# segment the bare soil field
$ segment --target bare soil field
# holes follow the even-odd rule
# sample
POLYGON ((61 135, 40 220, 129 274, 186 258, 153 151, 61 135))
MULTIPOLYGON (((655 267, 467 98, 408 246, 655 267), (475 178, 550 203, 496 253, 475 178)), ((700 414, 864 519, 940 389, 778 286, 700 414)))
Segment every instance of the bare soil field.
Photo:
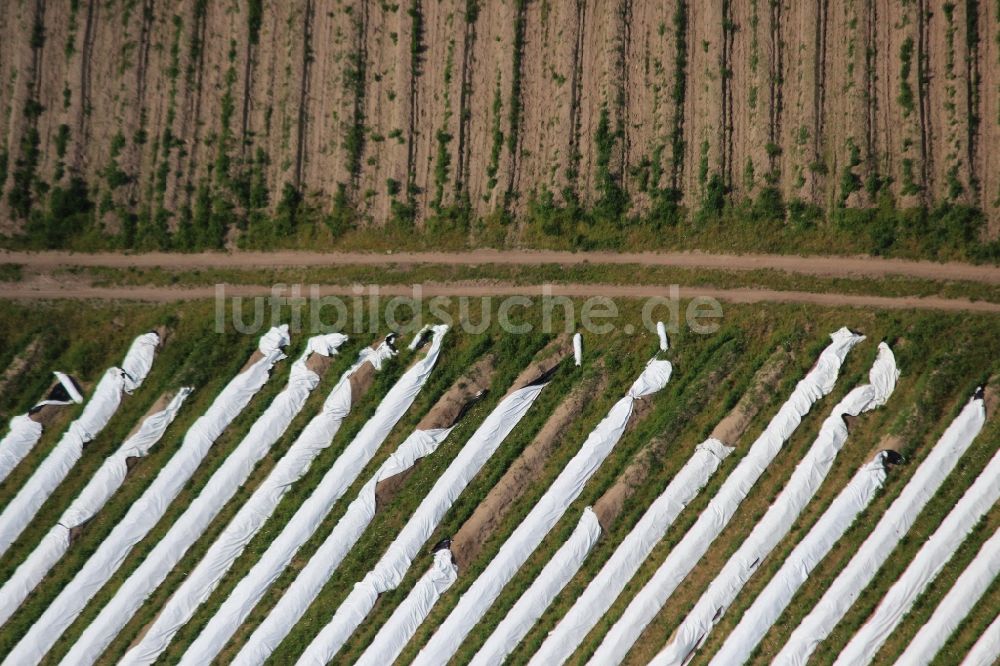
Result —
POLYGON ((868 206, 884 193, 905 204, 967 203, 985 211, 991 239, 1000 233, 995 146, 999 137, 996 3, 792 2, 755 0, 579 3, 574 0, 376 3, 361 0, 227 3, 186 0, 178 3, 130 2, 117 9, 95 0, 6 3, 0 12, 0 62, 7 63, 0 86, 0 148, 3 156, 0 213, 4 228, 23 225, 22 194, 41 199, 47 187, 83 179, 107 229, 115 230, 129 213, 175 228, 207 203, 248 214, 279 209, 288 185, 328 211, 340 196, 362 215, 362 225, 379 227, 396 216, 420 222, 456 203, 487 217, 499 209, 523 213, 544 193, 555 203, 595 203, 613 186, 628 194, 633 211, 640 212, 664 190, 674 190, 693 211, 716 181, 739 201, 750 201, 764 188, 776 188, 785 199, 831 210, 837 205, 868 206))

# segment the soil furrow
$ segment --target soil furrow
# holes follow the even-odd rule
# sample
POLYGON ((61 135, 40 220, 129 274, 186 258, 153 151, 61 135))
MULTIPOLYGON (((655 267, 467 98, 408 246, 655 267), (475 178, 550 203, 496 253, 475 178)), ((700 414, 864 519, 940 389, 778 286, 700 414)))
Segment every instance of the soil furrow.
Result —
POLYGON ((79 110, 76 115, 77 121, 75 131, 77 138, 74 143, 75 149, 74 163, 78 169, 82 169, 86 161, 85 152, 89 143, 89 122, 91 104, 90 83, 95 33, 100 0, 88 0, 87 5, 87 11, 81 48, 79 90, 79 110))
POLYGON ((478 4, 478 0, 466 0, 466 5, 464 13, 464 29, 460 79, 460 86, 457 162, 454 177, 454 185, 457 197, 465 193, 469 177, 470 147, 468 137, 470 131, 471 119, 470 97, 473 93, 473 56, 476 43, 476 24, 480 10, 478 4))
POLYGON ((309 118, 307 106, 309 94, 311 67, 313 61, 312 46, 312 28, 314 7, 313 0, 306 0, 303 19, 302 44, 302 71, 299 94, 296 159, 294 175, 294 184, 297 191, 302 189, 302 181, 303 165, 306 159, 307 144, 305 140, 306 128, 309 118))

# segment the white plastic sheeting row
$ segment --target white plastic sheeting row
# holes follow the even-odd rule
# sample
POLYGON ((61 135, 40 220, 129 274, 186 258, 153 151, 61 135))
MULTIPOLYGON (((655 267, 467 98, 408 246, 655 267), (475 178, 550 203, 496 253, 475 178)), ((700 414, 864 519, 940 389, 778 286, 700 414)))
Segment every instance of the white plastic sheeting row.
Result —
POLYGON ((876 360, 869 373, 869 383, 855 388, 842 399, 823 423, 815 440, 803 459, 798 463, 787 484, 734 554, 729 559, 675 632, 673 640, 649 663, 656 666, 679 666, 687 662, 700 646, 762 562, 788 533, 802 511, 811 500, 825 479, 838 453, 848 438, 849 433, 845 417, 854 417, 882 406, 892 394, 899 374, 890 348, 884 343, 880 343, 876 360))
MULTIPOLYGON (((184 655, 183 663, 208 664, 222 648, 268 589, 285 569, 301 546, 307 541, 372 458, 391 431, 409 408, 428 379, 439 357, 443 337, 448 326, 434 326, 431 346, 426 355, 410 367, 386 394, 373 414, 334 463, 311 495, 303 503, 247 574, 238 584, 184 655)), ((340 396, 348 401, 343 407, 350 408, 350 392, 340 396)))
POLYGON ((710 438, 697 447, 694 454, 671 481, 661 495, 656 499, 562 619, 547 637, 529 663, 539 666, 562 664, 567 661, 590 631, 611 606, 688 503, 696 497, 732 450, 717 439, 710 438))
POLYGON ((801 621, 775 659, 775 663, 784 666, 804 666, 817 645, 826 638, 871 581, 899 542, 908 531, 924 507, 954 468, 981 430, 986 420, 983 396, 979 390, 952 422, 850 561, 839 574, 810 613, 801 621))
MULTIPOLYGON (((334 654, 368 615, 380 594, 398 587, 420 549, 430 537, 456 499, 526 413, 547 383, 538 383, 514 391, 504 398, 483 422, 442 474, 374 568, 354 588, 322 631, 323 644, 334 654)), ((263 663, 288 632, 283 616, 284 597, 243 647, 234 663, 244 666, 263 663)), ((430 605, 409 600, 405 604, 414 613, 429 611, 430 605)), ((411 616, 395 625, 419 626, 422 616, 411 616)), ((425 601, 433 601, 428 595, 429 587, 413 591, 425 601)), ((399 636, 386 636, 381 639, 390 644, 398 643, 399 636)), ((309 663, 309 656, 303 655, 303 663, 309 663)), ((319 654, 315 659, 327 658, 319 654)), ((435 584, 437 578, 427 581, 435 584)))
POLYGON ((79 418, 72 422, 59 442, 0 515, 0 554, 4 553, 18 537, 47 499, 66 477, 82 455, 85 444, 93 440, 107 424, 120 406, 123 393, 130 393, 141 385, 151 367, 159 339, 158 334, 150 332, 135 338, 120 368, 114 367, 108 369, 98 384, 79 418))
POLYGON ((32 626, 3 663, 7 666, 21 666, 38 663, 59 637, 82 611, 88 602, 115 573, 133 547, 142 540, 163 516, 167 508, 188 481, 214 442, 264 385, 274 364, 284 357, 281 348, 288 344, 287 329, 273 328, 259 340, 260 359, 229 382, 205 413, 197 419, 187 432, 180 448, 160 471, 153 482, 133 505, 76 575, 32 626))
POLYGON ((77 666, 94 663, 118 633, 175 566, 247 479, 256 465, 280 438, 304 406, 309 395, 321 379, 305 362, 312 353, 331 355, 347 338, 339 333, 310 339, 304 354, 292 364, 287 385, 271 402, 240 442, 208 480, 203 489, 138 567, 125 581, 72 647, 62 663, 77 666))
POLYGON ((844 327, 831 335, 831 344, 824 349, 814 367, 797 385, 793 392, 738 464, 691 528, 674 548, 650 580, 633 599, 599 646, 590 663, 600 665, 621 663, 646 626, 657 614, 677 587, 694 567, 732 518, 740 504, 816 401, 828 394, 833 389, 846 354, 865 338, 844 327))
POLYGON ((72 530, 83 525, 95 516, 113 494, 120 488, 126 477, 129 459, 145 457, 163 435, 192 389, 185 387, 178 391, 166 407, 145 419, 137 432, 126 440, 118 450, 109 457, 34 550, 0 589, 0 624, 5 623, 27 596, 69 549, 72 530))
POLYGON ((858 631, 841 653, 835 663, 839 666, 869 664, 889 636, 926 588, 937 576, 980 520, 1000 498, 1000 451, 998 451, 930 538, 924 544, 866 622, 858 631))
POLYGON ((395 610, 357 662, 355 666, 384 666, 394 662, 443 593, 457 580, 458 572, 449 549, 443 549, 436 552, 432 566, 418 581, 404 600, 395 610))
POLYGON ((838 495, 804 538, 794 549, 771 580, 754 601, 713 659, 712 665, 731 666, 745 663, 757 645, 776 621, 815 567, 828 553, 883 486, 887 475, 888 453, 880 451, 874 459, 862 467, 838 495))
POLYGON ((328 397, 322 410, 307 426, 293 444, 218 537, 195 568, 172 595, 138 643, 122 659, 121 664, 152 664, 179 629, 192 617, 196 610, 211 594, 225 574, 269 518, 291 485, 303 476, 315 458, 332 443, 333 436, 350 410, 352 400, 350 378, 363 364, 368 363, 377 368, 392 355, 392 348, 386 341, 375 349, 365 348, 356 363, 344 373, 328 397))
POLYGON ((1000 657, 1000 614, 997 617, 975 643, 960 666, 995 666, 1000 657))
POLYGON ((1000 528, 984 543, 978 554, 958 578, 952 587, 941 601, 930 618, 918 632, 896 663, 900 665, 913 666, 929 664, 1000 573, 1000 528))
POLYGON ((587 482, 610 453, 623 434, 633 412, 635 401, 659 391, 668 383, 673 368, 668 361, 652 359, 624 397, 613 406, 606 417, 596 426, 575 456, 568 462, 550 487, 516 528, 481 574, 459 600, 455 607, 418 655, 414 663, 421 666, 446 662, 454 655, 467 635, 481 619, 506 585, 582 491, 587 482))
POLYGON ((334 529, 284 593, 274 613, 276 620, 269 623, 269 629, 276 637, 280 632, 283 636, 296 624, 331 577, 336 569, 357 542, 375 515, 376 505, 376 487, 379 482, 410 469, 418 459, 430 454, 444 441, 450 432, 450 428, 413 432, 385 462, 363 487, 334 529))
POLYGON ((471 663, 477 666, 486 666, 502 663, 526 635, 559 593, 578 571, 601 535, 601 526, 591 507, 586 507, 575 530, 553 556, 526 591, 513 606, 476 654, 471 663))
MULTIPOLYGON (((42 424, 30 418, 30 413, 12 417, 8 433, 0 442, 0 482, 2 482, 30 451, 41 438, 43 428, 42 424)), ((66 391, 68 400, 58 400, 46 399, 36 404, 35 409, 48 405, 58 405, 79 404, 83 402, 83 398, 77 390, 71 379, 63 373, 55 372, 58 381, 66 391)))

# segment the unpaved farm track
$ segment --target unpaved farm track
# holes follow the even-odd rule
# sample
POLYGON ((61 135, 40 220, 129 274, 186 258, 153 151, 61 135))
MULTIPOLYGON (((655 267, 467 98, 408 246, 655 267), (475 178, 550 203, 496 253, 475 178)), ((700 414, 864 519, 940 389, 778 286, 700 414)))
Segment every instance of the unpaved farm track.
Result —
POLYGON ((563 265, 598 264, 670 267, 694 269, 747 271, 765 269, 779 270, 792 274, 832 277, 870 277, 901 276, 942 281, 958 280, 1000 285, 1000 267, 953 262, 945 263, 864 257, 814 257, 750 254, 733 255, 692 252, 662 253, 638 253, 474 250, 460 253, 430 252, 406 252, 390 254, 360 253, 326 253, 290 251, 182 254, 170 253, 125 254, 113 253, 80 254, 63 252, 0 252, 0 263, 20 264, 35 270, 42 270, 73 266, 80 267, 202 269, 226 268, 237 269, 354 265, 371 266, 409 264, 450 265, 563 265))
MULTIPOLYGON (((722 289, 706 287, 679 287, 675 295, 682 299, 704 297, 735 303, 790 303, 887 309, 919 309, 984 313, 1000 313, 1000 303, 938 297, 891 297, 748 288, 722 289)), ((156 302, 169 302, 215 298, 217 293, 215 285, 177 288, 141 286, 115 287, 98 287, 82 286, 78 283, 27 282, 23 283, 0 283, 0 299, 43 300, 59 299, 134 300, 156 302)), ((668 287, 651 285, 570 284, 539 285, 486 284, 473 283, 424 283, 420 285, 420 297, 475 297, 524 295, 529 296, 545 296, 631 298, 671 297, 668 287)), ((224 297, 267 296, 273 288, 266 285, 225 285, 224 297)), ((347 285, 322 285, 313 293, 303 292, 302 296, 357 296, 356 287, 347 285)), ((415 295, 411 286, 381 285, 378 292, 385 297, 398 296, 411 297, 415 295)))

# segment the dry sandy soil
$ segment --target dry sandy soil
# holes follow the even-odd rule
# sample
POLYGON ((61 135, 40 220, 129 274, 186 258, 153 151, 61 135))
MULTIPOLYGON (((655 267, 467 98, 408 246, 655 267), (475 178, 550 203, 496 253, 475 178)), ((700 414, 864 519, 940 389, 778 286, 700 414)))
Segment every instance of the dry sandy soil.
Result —
POLYGON ((400 264, 485 265, 603 264, 677 267, 743 271, 763 269, 781 270, 787 273, 833 277, 880 277, 893 275, 936 280, 958 280, 1000 284, 1000 267, 949 262, 916 261, 870 257, 829 257, 751 254, 728 255, 699 252, 652 253, 577 252, 557 251, 500 251, 484 249, 458 253, 436 252, 405 252, 389 254, 361 253, 320 253, 294 251, 180 254, 166 253, 125 254, 111 253, 84 254, 63 252, 0 252, 0 263, 13 263, 40 270, 69 266, 85 267, 198 269, 227 268, 271 268, 348 265, 374 266, 400 264))
POLYGON ((40 156, 32 174, 50 186, 80 175, 100 199, 130 210, 164 210, 175 221, 203 184, 214 194, 231 197, 229 179, 254 179, 267 190, 269 207, 276 206, 287 183, 328 206, 339 190, 376 225, 391 215, 394 202, 412 200, 418 222, 439 206, 467 200, 477 214, 501 207, 522 211, 541 189, 590 204, 600 196, 602 180, 611 178, 641 210, 659 188, 678 188, 686 204, 698 204, 714 176, 741 199, 774 185, 785 198, 829 207, 844 197, 848 206, 872 203, 864 183, 880 182, 904 204, 954 201, 984 208, 993 238, 1000 232, 1000 152, 1000 79, 997 4, 867 1, 732 0, 728 2, 535 0, 370 2, 364 0, 223 2, 141 0, 120 6, 96 0, 69 3, 34 0, 0 3, 0 144, 11 168, 1 189, 0 219, 7 220, 15 165, 31 152, 35 133, 40 156), (855 177, 860 184, 850 193, 841 184, 855 177), (114 165, 125 179, 107 178, 114 165))

